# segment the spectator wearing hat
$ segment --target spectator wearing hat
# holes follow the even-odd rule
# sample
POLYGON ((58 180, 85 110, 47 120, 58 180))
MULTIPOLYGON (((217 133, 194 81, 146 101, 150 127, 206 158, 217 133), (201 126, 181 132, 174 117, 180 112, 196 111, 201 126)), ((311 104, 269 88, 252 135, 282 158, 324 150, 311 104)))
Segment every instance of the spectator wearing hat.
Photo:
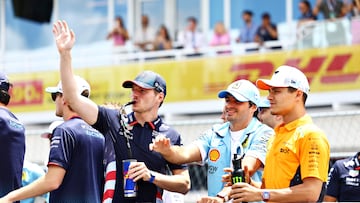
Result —
POLYGON ((226 202, 229 198, 230 188, 225 186, 222 182, 222 176, 226 174, 223 169, 227 172, 232 171, 228 169, 232 166, 232 158, 234 154, 242 155, 245 154, 243 161, 243 166, 247 167, 253 179, 261 181, 262 173, 261 169, 265 163, 266 147, 267 141, 274 133, 272 129, 260 122, 254 116, 260 101, 260 96, 259 91, 254 84, 247 80, 238 80, 229 85, 227 89, 219 92, 218 97, 225 99, 225 118, 227 122, 215 125, 210 129, 206 131, 196 140, 193 143, 183 147, 169 145, 170 140, 165 138, 159 138, 154 141, 151 147, 155 151, 159 152, 170 162, 179 164, 184 163, 199 162, 208 163, 208 197, 203 197, 199 202, 206 202, 210 201, 217 202, 226 202))
MULTIPOLYGON (((56 87, 47 87, 45 92, 49 92, 56 106, 56 115, 64 119, 64 123, 56 127, 52 133, 48 166, 48 170, 46 174, 37 180, 26 186, 11 192, 1 199, 0 202, 11 202, 36 196, 50 192, 49 202, 68 202, 89 203, 87 202, 101 203, 104 174, 103 164, 104 152, 104 139, 103 135, 87 124, 72 109, 64 99, 62 83, 60 81, 56 87)), ((89 97, 90 93, 90 86, 85 80, 77 76, 73 83, 76 90, 75 94, 85 98, 89 97)))
POLYGON ((161 194, 163 189, 174 192, 187 193, 190 188, 190 178, 186 165, 169 164, 159 153, 149 151, 149 145, 155 137, 164 136, 170 139, 172 144, 177 145, 181 145, 181 138, 178 132, 164 123, 160 116, 158 115, 158 111, 164 100, 167 92, 166 82, 160 75, 152 71, 145 71, 141 73, 133 80, 128 80, 122 83, 122 87, 131 89, 132 108, 133 112, 129 114, 123 112, 119 113, 117 109, 100 106, 97 105, 89 99, 81 97, 76 94, 76 87, 73 86, 75 78, 72 72, 71 57, 70 53, 75 41, 74 33, 69 29, 65 21, 59 21, 54 24, 53 31, 60 57, 60 70, 63 83, 64 97, 64 101, 88 123, 92 125, 106 136, 106 145, 113 146, 109 159, 105 157, 106 162, 113 158, 115 168, 116 182, 114 190, 104 194, 104 201, 109 199, 115 202, 152 202, 161 201, 161 194), (131 164, 128 172, 129 178, 133 179, 137 184, 137 190, 136 197, 132 198, 128 198, 124 196, 122 167, 122 161, 130 158, 138 161, 131 164), (171 169, 172 175, 166 175, 167 166, 171 169))
POLYGON ((326 195, 324 199, 325 202, 360 202, 360 169, 360 152, 357 152, 355 155, 345 159, 337 160, 331 168, 328 177, 326 195))
POLYGON ((47 130, 43 133, 41 135, 42 138, 46 138, 50 140, 51 142, 52 134, 55 128, 64 122, 63 120, 55 120, 57 121, 53 121, 49 126, 47 130))
POLYGON ((256 84, 258 88, 269 91, 270 110, 272 114, 282 116, 284 122, 275 128, 275 136, 269 140, 268 148, 262 183, 251 180, 250 184, 246 183, 237 183, 232 186, 231 197, 234 203, 243 202, 263 201, 278 202, 311 202, 322 201, 325 194, 325 188, 329 164, 330 149, 326 135, 313 123, 311 117, 306 113, 305 104, 307 98, 310 90, 308 81, 306 77, 299 69, 288 66, 280 66, 275 72, 270 80, 261 79, 257 80, 256 84))
POLYGON ((274 129, 274 128, 282 123, 282 117, 278 115, 272 115, 270 111, 270 102, 268 99, 264 98, 265 99, 261 99, 259 104, 257 118, 263 123, 274 129))
POLYGON ((17 118, 7 107, 10 101, 11 97, 9 91, 12 86, 8 78, 4 72, 0 72, 0 137, 0 158, 1 162, 0 167, 0 197, 15 189, 21 187, 22 175, 22 171, 24 159, 25 149, 25 137, 24 135, 25 129, 23 125, 17 118))

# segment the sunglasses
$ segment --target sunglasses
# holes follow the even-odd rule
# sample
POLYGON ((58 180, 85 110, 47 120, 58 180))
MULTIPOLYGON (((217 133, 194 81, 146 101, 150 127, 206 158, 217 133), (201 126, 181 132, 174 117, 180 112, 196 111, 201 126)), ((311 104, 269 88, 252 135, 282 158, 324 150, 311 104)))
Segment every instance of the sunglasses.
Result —
POLYGON ((54 93, 51 93, 51 97, 54 102, 56 101, 57 96, 60 96, 62 94, 58 92, 54 93))
POLYGON ((264 110, 269 109, 269 107, 258 107, 258 111, 260 112, 264 110))

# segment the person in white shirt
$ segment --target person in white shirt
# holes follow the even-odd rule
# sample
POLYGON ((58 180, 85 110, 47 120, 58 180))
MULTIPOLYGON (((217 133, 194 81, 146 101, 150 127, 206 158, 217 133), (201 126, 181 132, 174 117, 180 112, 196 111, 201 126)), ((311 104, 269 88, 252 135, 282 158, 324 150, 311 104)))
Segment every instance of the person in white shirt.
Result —
POLYGON ((179 33, 178 38, 179 45, 183 47, 184 49, 193 50, 196 52, 197 52, 199 48, 203 47, 205 44, 205 42, 203 34, 199 31, 197 29, 197 21, 195 17, 189 17, 187 20, 188 24, 187 29, 179 33))
POLYGON ((149 26, 149 19, 147 15, 142 15, 141 20, 141 29, 136 31, 135 36, 134 42, 137 47, 144 51, 152 50, 153 49, 152 44, 155 38, 155 30, 150 27, 149 26))

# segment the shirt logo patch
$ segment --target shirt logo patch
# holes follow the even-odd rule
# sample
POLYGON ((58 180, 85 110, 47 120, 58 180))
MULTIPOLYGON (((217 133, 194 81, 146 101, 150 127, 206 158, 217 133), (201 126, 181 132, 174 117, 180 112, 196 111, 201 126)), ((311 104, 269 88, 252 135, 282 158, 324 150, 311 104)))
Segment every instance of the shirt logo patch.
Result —
POLYGON ((220 157, 220 153, 218 149, 211 149, 209 153, 209 159, 214 162, 216 162, 220 157))

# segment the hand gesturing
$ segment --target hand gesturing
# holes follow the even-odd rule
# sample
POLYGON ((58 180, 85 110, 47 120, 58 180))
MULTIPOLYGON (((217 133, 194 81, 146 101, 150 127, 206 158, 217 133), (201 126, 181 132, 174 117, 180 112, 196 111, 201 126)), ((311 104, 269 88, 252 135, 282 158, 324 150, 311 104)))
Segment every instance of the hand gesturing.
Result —
POLYGON ((54 23, 53 28, 53 33, 56 43, 58 50, 60 53, 64 51, 70 51, 72 48, 75 42, 75 35, 73 31, 69 29, 69 28, 66 22, 64 21, 58 21, 54 23))

